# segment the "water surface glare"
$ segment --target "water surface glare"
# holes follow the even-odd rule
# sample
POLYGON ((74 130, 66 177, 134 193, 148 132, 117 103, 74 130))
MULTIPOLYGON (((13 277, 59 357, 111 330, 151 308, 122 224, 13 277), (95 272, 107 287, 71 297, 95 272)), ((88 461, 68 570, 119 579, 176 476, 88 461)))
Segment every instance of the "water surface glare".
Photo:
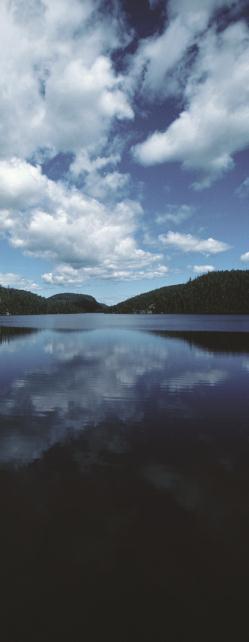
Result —
POLYGON ((13 317, 0 319, 0 499, 1 513, 2 639, 7 642, 64 640, 94 642, 176 642, 186 639, 217 642, 248 640, 249 520, 249 330, 247 317, 179 317, 174 326, 172 315, 153 317, 116 317, 109 315, 60 315, 56 317, 13 317))

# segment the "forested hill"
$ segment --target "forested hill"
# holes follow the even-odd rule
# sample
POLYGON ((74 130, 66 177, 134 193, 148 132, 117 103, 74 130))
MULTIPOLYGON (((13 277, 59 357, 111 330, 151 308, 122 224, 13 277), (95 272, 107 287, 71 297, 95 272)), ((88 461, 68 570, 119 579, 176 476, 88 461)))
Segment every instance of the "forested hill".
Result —
POLYGON ((13 315, 24 314, 46 314, 69 313, 100 312, 104 312, 107 307, 97 302, 93 297, 87 295, 66 293, 55 295, 46 299, 46 298, 27 291, 11 288, 7 288, 0 286, 0 315, 4 315, 9 314, 13 315))
POLYGON ((163 287, 134 297, 111 307, 98 303, 94 297, 82 294, 62 293, 46 298, 27 291, 10 288, 0 287, 0 315, 11 314, 47 314, 97 312, 128 313, 194 313, 199 314, 203 313, 226 314, 249 314, 249 270, 232 270, 215 272, 206 274, 184 284, 163 287))
POLYGON ((95 298, 89 295, 82 294, 68 293, 63 293, 54 295, 46 300, 47 302, 47 313, 63 313, 96 312, 104 312, 107 307, 103 304, 98 303, 95 298))
POLYGON ((204 313, 225 314, 249 314, 249 270, 234 270, 228 271, 211 272, 188 282, 184 284, 163 287, 134 297, 118 304, 110 309, 110 312, 117 313, 189 313, 200 314, 204 313))

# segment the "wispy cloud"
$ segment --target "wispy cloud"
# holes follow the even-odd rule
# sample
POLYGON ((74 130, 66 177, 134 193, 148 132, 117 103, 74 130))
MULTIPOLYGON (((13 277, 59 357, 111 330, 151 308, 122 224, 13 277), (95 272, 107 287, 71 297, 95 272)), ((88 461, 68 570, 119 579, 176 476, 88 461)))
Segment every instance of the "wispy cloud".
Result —
POLYGON ((183 234, 171 231, 170 231, 165 235, 160 235, 159 239, 164 246, 175 248, 185 253, 194 252, 205 254, 218 254, 216 253, 227 251, 230 247, 227 243, 211 238, 205 239, 201 239, 190 234, 183 234))
POLYGON ((249 251, 241 255, 241 257, 240 257, 242 262, 249 262, 249 251))
MULTIPOLYGON (((249 117, 248 110, 249 90, 248 77, 249 31, 243 20, 227 27, 223 32, 216 32, 214 28, 209 28, 198 42, 198 49, 194 62, 181 78, 180 89, 186 106, 164 131, 155 131, 143 142, 134 147, 135 160, 145 166, 172 161, 179 161, 185 169, 198 170, 201 177, 192 185, 196 190, 209 187, 214 180, 233 167, 235 153, 249 145, 249 117)), ((150 63, 147 69, 146 84, 156 83, 158 92, 162 86, 162 93, 168 82, 162 83, 162 79, 168 71, 168 65, 173 67, 191 42, 195 42, 195 37, 203 28, 211 11, 226 3, 222 2, 211 2, 196 6, 196 3, 177 2, 174 6, 183 9, 183 13, 179 13, 171 21, 164 34, 146 45, 150 50, 150 63), (187 38, 178 38, 173 34, 178 29, 185 31, 187 38), (186 6, 192 7, 190 13, 186 6), (170 48, 171 41, 176 43, 170 48), (167 57, 168 47, 171 53, 167 57)))
POLYGON ((236 194, 241 198, 246 198, 249 194, 249 177, 247 177, 240 185, 236 190, 236 194))
POLYGON ((215 269, 213 265, 194 265, 193 268, 193 272, 196 274, 200 274, 204 273, 213 272, 215 269))
POLYGON ((14 273, 0 273, 0 285, 6 287, 11 287, 21 289, 35 290, 39 289, 39 287, 37 283, 18 274, 14 273))
POLYGON ((168 204, 165 213, 159 214, 156 218, 156 222, 158 225, 162 225, 166 223, 172 223, 177 226, 184 222, 193 216, 195 209, 194 207, 189 205, 185 204, 179 206, 175 205, 168 204))

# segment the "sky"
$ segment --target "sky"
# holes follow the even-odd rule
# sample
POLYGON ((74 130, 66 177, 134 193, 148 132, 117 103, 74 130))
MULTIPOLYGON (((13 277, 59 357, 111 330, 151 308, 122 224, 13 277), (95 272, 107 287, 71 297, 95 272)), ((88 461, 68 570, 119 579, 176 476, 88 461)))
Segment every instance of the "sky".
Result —
POLYGON ((209 271, 229 269, 249 269, 249 0, 76 0, 0 0, 0 284, 29 290, 47 296, 64 291, 87 293, 110 305, 138 293, 184 281, 209 271))

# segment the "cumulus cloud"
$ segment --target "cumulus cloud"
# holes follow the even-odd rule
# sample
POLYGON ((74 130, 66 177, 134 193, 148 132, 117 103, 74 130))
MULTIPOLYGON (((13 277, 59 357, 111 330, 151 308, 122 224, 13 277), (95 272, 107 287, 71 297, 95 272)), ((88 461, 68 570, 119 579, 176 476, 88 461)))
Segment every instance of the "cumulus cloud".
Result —
POLYGON ((62 265, 57 267, 54 272, 43 273, 42 277, 43 281, 48 284, 53 285, 64 286, 69 285, 76 286, 81 284, 92 277, 108 280, 109 279, 121 281, 136 281, 146 279, 165 278, 169 271, 167 266, 159 264, 153 268, 149 267, 149 263, 153 263, 152 255, 147 252, 147 259, 145 255, 142 261, 140 256, 137 261, 137 262, 128 264, 125 269, 120 269, 119 264, 105 265, 75 269, 69 266, 62 265), (142 264, 145 269, 140 269, 142 264))
MULTIPOLYGON (((1 56, 0 65, 0 235, 24 253, 47 260, 51 263, 44 272, 43 279, 47 284, 79 284, 87 278, 141 279, 163 277, 168 270, 158 245, 149 251, 145 239, 140 244, 143 211, 139 201, 132 198, 134 187, 126 165, 120 167, 122 152, 129 137, 123 126, 118 130, 120 121, 133 121, 136 91, 142 86, 142 98, 149 101, 182 91, 184 110, 165 132, 156 132, 134 150, 135 158, 144 165, 173 160, 181 162, 185 168, 202 170, 202 177, 195 185, 196 189, 209 185, 213 179, 232 166, 234 153, 249 143, 248 114, 248 60, 249 44, 248 31, 243 21, 217 34, 210 21, 218 8, 235 4, 230 0, 204 0, 201 4, 195 0, 169 0, 167 7, 168 21, 163 32, 141 41, 131 63, 119 71, 119 64, 115 65, 113 53, 128 44, 131 38, 119 4, 107 11, 105 0, 69 0, 33 0, 2 0, 0 11, 1 56), (71 164, 64 183, 48 178, 41 170, 42 163, 58 154, 67 154, 71 164), (189 59, 189 48, 194 46, 194 55, 189 59)), ((198 251, 208 254, 228 249, 227 245, 214 239, 201 240, 187 235, 170 236, 173 232, 159 238, 161 246, 183 247, 184 251, 198 251)), ((187 205, 168 207, 155 219, 159 226, 168 223, 178 226, 192 216, 194 209, 187 205)))
POLYGON ((215 269, 213 265, 194 265, 193 268, 193 272, 196 274, 200 274, 204 273, 213 272, 215 269))
POLYGON ((76 177, 80 176, 82 174, 94 173, 99 172, 102 170, 110 169, 110 167, 114 167, 118 164, 121 159, 121 155, 119 153, 111 154, 107 156, 91 156, 91 150, 82 149, 75 157, 73 161, 70 166, 70 171, 73 176, 76 177))
POLYGON ((178 84, 180 80, 179 73, 185 73, 185 63, 183 59, 190 47, 196 44, 201 34, 205 31, 214 12, 223 7, 228 8, 235 4, 233 0, 203 0, 200 4, 199 0, 171 0, 166 3, 166 10, 169 17, 162 34, 156 33, 140 42, 133 66, 133 73, 135 77, 139 74, 143 75, 142 89, 148 99, 153 99, 156 95, 165 96, 179 90, 178 84))
POLYGON ((162 243, 168 247, 172 247, 180 250, 187 253, 192 252, 196 252, 204 254, 218 254, 216 253, 227 251, 230 247, 227 243, 211 238, 206 239, 202 239, 195 237, 190 234, 183 234, 171 231, 170 231, 165 235, 160 235, 159 239, 162 243))
POLYGON ((83 149, 77 154, 70 166, 70 175, 73 182, 80 178, 82 182, 85 193, 96 198, 103 200, 113 199, 117 200, 125 195, 128 196, 130 190, 131 178, 129 174, 118 171, 117 166, 120 162, 121 158, 121 153, 113 150, 108 154, 104 156, 92 155, 90 150, 83 149))
POLYGON ((135 239, 136 231, 143 212, 140 203, 128 199, 115 203, 111 209, 99 201, 84 194, 74 187, 67 187, 61 183, 52 181, 41 173, 40 167, 35 167, 26 162, 13 159, 9 162, 0 162, 0 203, 2 194, 4 208, 0 217, 0 232, 6 235, 12 245, 28 254, 51 260, 60 266, 54 275, 47 274, 43 277, 46 282, 65 283, 76 283, 89 277, 122 278, 134 278, 135 274, 156 273, 162 269, 161 256, 141 249, 135 239))
MULTIPOLYGON (((226 171, 232 168, 234 163, 233 157, 236 152, 245 148, 249 143, 249 115, 248 111, 249 89, 249 70, 248 66, 249 52, 249 31, 244 21, 239 21, 218 33, 210 27, 198 42, 198 53, 190 69, 183 91, 184 109, 165 131, 155 131, 145 141, 134 148, 134 155, 137 161, 145 166, 172 161, 180 161, 185 169, 201 171, 201 177, 194 185, 194 189, 201 189, 208 186, 226 171)), ((214 8, 222 3, 205 3, 205 6, 214 8)), ((196 6, 196 12, 193 16, 199 15, 196 3, 189 3, 196 6)), ((165 58, 167 58, 165 49, 163 48, 165 58)), ((184 7, 186 3, 178 3, 184 7)))
POLYGON ((249 251, 241 255, 241 257, 240 257, 242 262, 249 262, 249 251))
POLYGON ((84 182, 84 191, 89 195, 102 200, 111 199, 117 199, 117 195, 119 197, 127 195, 129 191, 130 179, 129 174, 116 171, 109 172, 102 174, 97 171, 96 172, 92 172, 87 175, 84 182))
POLYGON ((25 289, 32 290, 37 289, 40 287, 35 282, 20 275, 15 273, 0 273, 0 285, 6 287, 11 287, 21 289, 25 289))
POLYGON ((1 56, 0 65, 0 149, 1 158, 10 158, 16 155, 22 158, 28 158, 40 148, 47 148, 54 151, 75 152, 88 145, 99 145, 100 141, 107 135, 113 119, 129 119, 133 117, 133 112, 123 88, 123 77, 115 73, 111 59, 113 49, 127 40, 127 36, 122 35, 120 24, 111 14, 101 13, 101 3, 97 0, 95 2, 75 0, 70 0, 70 8, 67 0, 31 0, 27 3, 22 0, 2 0, 0 11, 1 56))
POLYGON ((34 166, 27 162, 14 157, 8 161, 0 160, 0 209, 8 208, 21 210, 37 203, 43 196, 47 186, 48 182, 46 177, 42 175, 40 167, 34 166))

